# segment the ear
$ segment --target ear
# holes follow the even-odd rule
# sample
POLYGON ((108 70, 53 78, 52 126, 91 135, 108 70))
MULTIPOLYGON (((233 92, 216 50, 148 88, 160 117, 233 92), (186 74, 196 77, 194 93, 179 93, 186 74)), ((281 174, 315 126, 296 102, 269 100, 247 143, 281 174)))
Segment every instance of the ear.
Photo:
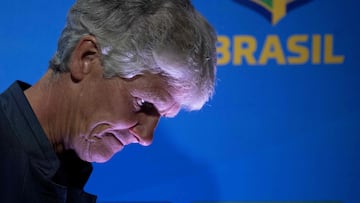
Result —
POLYGON ((72 53, 68 64, 69 66, 70 71, 72 79, 77 82, 81 81, 84 77, 86 75, 91 72, 94 68, 100 64, 100 53, 97 47, 97 42, 95 37, 90 35, 88 35, 83 37, 79 40, 72 53))

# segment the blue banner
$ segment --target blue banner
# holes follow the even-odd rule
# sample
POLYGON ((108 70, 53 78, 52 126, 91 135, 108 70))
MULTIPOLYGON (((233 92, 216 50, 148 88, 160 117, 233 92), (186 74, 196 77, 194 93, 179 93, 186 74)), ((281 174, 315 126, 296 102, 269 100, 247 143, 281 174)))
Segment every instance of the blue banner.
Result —
MULTIPOLYGON (((193 203, 279 202, 308 203, 358 203, 360 198, 360 53, 355 49, 360 48, 359 1, 283 0, 194 0, 193 4, 214 26, 218 34, 218 67, 216 91, 214 97, 202 110, 195 112, 182 112, 175 118, 161 120, 156 132, 154 142, 149 148, 131 144, 106 164, 97 164, 85 190, 98 195, 98 202, 150 202, 193 203)), ((5 90, 16 78, 33 84, 45 73, 49 61, 56 49, 57 40, 65 23, 65 16, 73 1, 35 1, 3 0, 0 9, 0 23, 2 27, 0 33, 0 91, 5 90)))

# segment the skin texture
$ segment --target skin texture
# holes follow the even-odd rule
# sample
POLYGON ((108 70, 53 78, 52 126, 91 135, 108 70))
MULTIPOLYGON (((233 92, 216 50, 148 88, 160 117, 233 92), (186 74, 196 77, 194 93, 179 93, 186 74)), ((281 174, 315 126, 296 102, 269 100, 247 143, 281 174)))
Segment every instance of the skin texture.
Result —
POLYGON ((54 75, 51 69, 32 87, 24 92, 48 138, 57 153, 61 153, 65 150, 74 150, 81 159, 90 162, 106 162, 116 153, 122 150, 125 145, 136 143, 146 146, 150 145, 153 139, 154 131, 161 116, 173 117, 180 111, 180 105, 173 98, 173 93, 160 75, 146 74, 140 75, 130 79, 124 79, 119 77, 103 78, 103 68, 101 62, 101 53, 98 49, 96 39, 92 36, 85 36, 79 41, 72 54, 68 64, 71 71, 54 75))

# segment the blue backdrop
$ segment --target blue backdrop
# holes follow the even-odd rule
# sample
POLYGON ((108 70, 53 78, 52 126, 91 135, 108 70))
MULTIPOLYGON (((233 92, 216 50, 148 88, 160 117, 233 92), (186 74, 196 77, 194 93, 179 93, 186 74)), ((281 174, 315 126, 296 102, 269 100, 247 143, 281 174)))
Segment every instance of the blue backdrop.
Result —
MULTIPOLYGON (((147 148, 131 144, 106 164, 95 164, 94 172, 86 187, 87 192, 98 194, 99 202, 138 202, 145 201, 182 203, 220 201, 236 202, 247 201, 299 201, 303 202, 318 201, 336 201, 346 203, 356 203, 360 201, 360 57, 359 53, 360 35, 358 1, 282 0, 193 0, 194 5, 214 26, 218 33, 218 75, 216 95, 200 112, 182 112, 175 119, 162 119, 158 128, 153 145, 147 148)), ((73 1, 52 1, 38 0, 34 1, 2 0, 0 11, 0 60, 0 88, 1 92, 15 80, 19 79, 34 84, 45 72, 50 58, 55 51, 58 37, 64 25, 66 13, 73 1)))

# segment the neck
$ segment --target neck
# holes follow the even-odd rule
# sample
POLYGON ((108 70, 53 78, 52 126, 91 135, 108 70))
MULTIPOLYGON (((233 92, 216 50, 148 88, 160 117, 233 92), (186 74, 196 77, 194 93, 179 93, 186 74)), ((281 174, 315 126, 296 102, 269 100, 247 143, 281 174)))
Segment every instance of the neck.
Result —
POLYGON ((69 122, 71 115, 66 114, 66 107, 70 105, 65 98, 67 98, 66 91, 64 91, 65 87, 63 85, 67 83, 62 78, 63 73, 56 76, 53 75, 53 71, 49 69, 45 75, 33 86, 25 91, 25 95, 28 100, 46 135, 52 145, 57 153, 61 153, 65 149, 67 148, 67 139, 70 133, 65 124, 69 122))

